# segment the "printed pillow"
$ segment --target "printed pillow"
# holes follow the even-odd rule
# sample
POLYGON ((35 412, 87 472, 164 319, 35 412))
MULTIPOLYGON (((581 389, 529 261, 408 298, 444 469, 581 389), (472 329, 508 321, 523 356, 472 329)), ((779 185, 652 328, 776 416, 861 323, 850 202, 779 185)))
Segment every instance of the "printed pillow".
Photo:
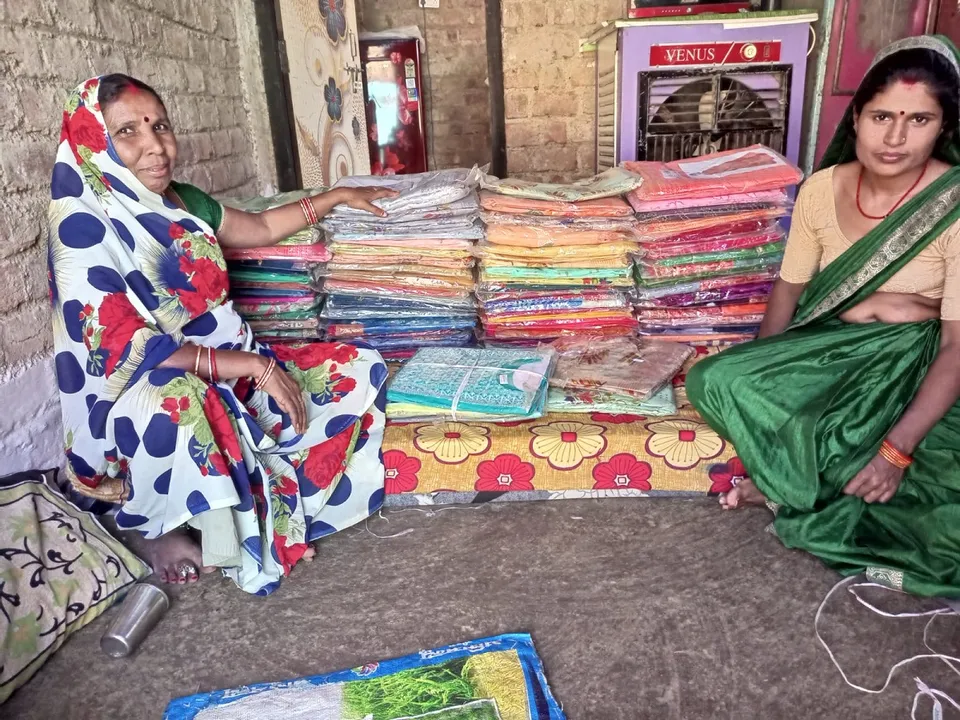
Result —
POLYGON ((24 473, 0 479, 0 703, 4 702, 17 688, 25 684, 47 659, 74 633, 101 615, 135 583, 150 573, 149 568, 108 533, 93 516, 78 509, 45 483, 41 473, 24 473))

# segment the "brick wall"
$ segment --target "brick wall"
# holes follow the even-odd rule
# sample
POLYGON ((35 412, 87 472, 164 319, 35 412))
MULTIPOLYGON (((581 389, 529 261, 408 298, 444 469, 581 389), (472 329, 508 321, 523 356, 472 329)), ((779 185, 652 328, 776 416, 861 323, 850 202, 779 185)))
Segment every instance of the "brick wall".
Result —
POLYGON ((365 29, 372 31, 416 25, 424 36, 426 48, 422 70, 427 114, 428 158, 430 167, 435 169, 486 163, 490 161, 489 96, 486 82, 487 76, 486 33, 483 0, 441 0, 440 9, 420 9, 416 0, 357 0, 358 23, 365 29))
POLYGON ((592 54, 579 54, 579 41, 602 21, 624 16, 627 0, 502 0, 502 30, 508 167, 510 175, 523 178, 562 181, 592 175, 594 167, 594 59, 592 54))
POLYGON ((180 167, 176 175, 215 194, 249 194, 272 178, 260 177, 249 116, 251 83, 241 70, 241 50, 236 13, 252 12, 251 0, 19 0, 0 4, 0 88, 5 100, 0 118, 0 392, 19 403, 0 416, 0 456, 6 473, 26 466, 60 464, 59 410, 50 362, 52 343, 47 299, 44 218, 49 196, 49 179, 56 150, 62 104, 69 89, 96 73, 127 72, 155 86, 168 103, 180 143, 180 167))

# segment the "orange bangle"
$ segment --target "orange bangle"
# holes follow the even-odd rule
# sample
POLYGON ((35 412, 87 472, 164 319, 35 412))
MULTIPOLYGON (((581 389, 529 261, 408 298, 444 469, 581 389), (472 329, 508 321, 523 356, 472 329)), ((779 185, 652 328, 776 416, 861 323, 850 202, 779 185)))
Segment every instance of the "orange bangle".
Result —
POLYGON ((880 446, 879 453, 884 459, 900 469, 907 469, 913 462, 913 458, 907 454, 903 453, 895 447, 888 441, 884 440, 880 446))

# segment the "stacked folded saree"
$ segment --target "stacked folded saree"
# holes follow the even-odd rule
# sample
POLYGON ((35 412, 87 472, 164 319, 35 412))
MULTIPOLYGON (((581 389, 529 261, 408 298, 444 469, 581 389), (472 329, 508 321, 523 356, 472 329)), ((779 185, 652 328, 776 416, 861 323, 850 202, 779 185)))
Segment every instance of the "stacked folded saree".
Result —
MULTIPOLYGON (((309 227, 271 246, 251 248, 223 248, 224 256, 227 262, 231 289, 230 294, 236 309, 248 322, 259 340, 272 343, 294 343, 318 340, 322 335, 319 318, 323 302, 319 276, 325 263, 330 259, 330 252, 322 242, 320 227, 309 227)), ((302 197, 321 193, 322 189, 310 189, 268 197, 228 203, 233 207, 250 212, 259 212, 295 201, 302 197)))
POLYGON ((344 341, 362 340, 381 351, 389 360, 405 360, 422 347, 458 347, 473 344, 477 319, 474 296, 474 243, 483 236, 476 190, 480 171, 462 169, 389 177, 350 177, 339 181, 344 186, 384 185, 398 191, 398 196, 375 201, 388 214, 382 218, 347 207, 338 207, 323 223, 332 257, 323 270, 328 301, 323 314, 328 338, 344 341))
POLYGON ((548 412, 579 413, 597 412, 651 416, 676 414, 677 407, 671 382, 694 351, 687 345, 628 337, 609 338, 585 336, 573 338, 561 338, 549 346, 557 355, 557 365, 551 378, 547 404, 548 412))
POLYGON ((624 163, 628 168, 644 177, 644 184, 627 195, 638 221, 639 251, 635 256, 636 287, 632 296, 641 336, 692 343, 735 343, 755 338, 783 253, 786 237, 781 223, 793 207, 787 190, 801 179, 801 172, 782 156, 760 145, 740 150, 729 151, 671 163, 624 163))
POLYGON ((617 195, 599 196, 605 192, 621 193, 637 185, 637 177, 621 171, 592 187, 575 184, 567 186, 526 184, 521 181, 499 181, 481 194, 482 217, 487 227, 487 238, 475 248, 480 262, 478 294, 486 344, 534 345, 561 337, 587 333, 608 337, 635 333, 635 325, 625 293, 633 286, 631 256, 637 250, 635 224, 630 207, 617 195))

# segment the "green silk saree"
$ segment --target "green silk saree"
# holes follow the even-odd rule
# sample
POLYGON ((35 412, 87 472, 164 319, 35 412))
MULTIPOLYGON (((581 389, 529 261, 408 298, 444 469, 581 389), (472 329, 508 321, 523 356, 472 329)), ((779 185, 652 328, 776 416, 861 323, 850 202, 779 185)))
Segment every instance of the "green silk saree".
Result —
MULTIPOLYGON (((896 324, 845 324, 838 316, 868 297, 960 217, 960 145, 954 136, 941 142, 934 154, 954 167, 904 205, 823 270, 807 285, 790 328, 783 334, 739 346, 699 362, 687 376, 687 396, 709 424, 733 444, 756 486, 778 508, 773 528, 785 546, 809 551, 844 575, 865 573, 874 581, 920 595, 960 597, 960 403, 956 404, 922 441, 894 499, 885 504, 867 504, 860 498, 841 494, 844 486, 876 455, 881 442, 914 397, 940 345, 940 321, 896 324)), ((960 77, 960 55, 950 41, 937 35, 903 40, 884 50, 876 60, 908 48, 924 47, 944 54, 960 77)), ((828 150, 822 168, 855 159, 850 108, 828 150)))

